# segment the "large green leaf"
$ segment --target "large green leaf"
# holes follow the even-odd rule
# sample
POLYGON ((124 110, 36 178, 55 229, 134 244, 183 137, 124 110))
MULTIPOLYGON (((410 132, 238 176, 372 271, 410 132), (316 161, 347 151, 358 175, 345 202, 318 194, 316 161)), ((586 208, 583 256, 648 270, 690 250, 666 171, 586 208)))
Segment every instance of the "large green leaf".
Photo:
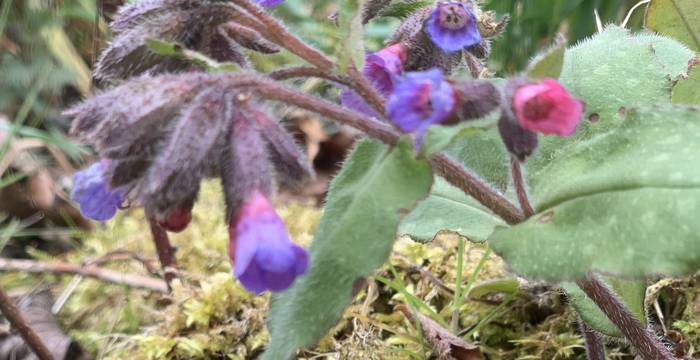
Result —
POLYGON ((538 201, 538 213, 529 220, 511 228, 496 230, 491 238, 493 247, 516 272, 527 276, 554 281, 580 278, 593 269, 607 273, 638 277, 654 273, 680 275, 696 271, 700 266, 700 222, 696 220, 700 204, 700 109, 689 107, 659 105, 637 110, 630 110, 626 119, 620 121, 616 129, 568 146, 566 153, 537 173, 531 192, 538 201))
POLYGON ((527 167, 531 183, 536 181, 538 171, 558 158, 569 153, 568 146, 574 146, 578 143, 587 141, 592 137, 616 127, 620 123, 626 109, 641 105, 662 102, 671 100, 671 88, 674 80, 687 71, 688 61, 694 56, 693 52, 674 40, 660 36, 647 34, 632 35, 627 30, 610 25, 601 33, 567 50, 560 80, 575 96, 586 102, 586 115, 579 126, 574 136, 564 138, 553 136, 541 137, 539 149, 527 163, 527 167))
POLYGON ((674 103, 700 105, 700 64, 695 64, 689 71, 687 77, 682 79, 674 86, 672 98, 674 103))
POLYGON ((486 240, 497 225, 506 225, 499 217, 495 215, 461 190, 451 185, 441 178, 437 178, 429 196, 420 203, 402 222, 399 228, 399 235, 408 235, 413 239, 420 242, 427 242, 432 240, 436 234, 443 230, 460 234, 472 241, 479 242, 486 240))
MULTIPOLYGON (((585 323, 591 328, 607 336, 621 338, 622 336, 619 330, 598 307, 575 283, 567 282, 560 285, 566 291, 570 303, 576 310, 585 323)), ((630 311, 642 324, 646 324, 645 300, 646 284, 645 280, 624 280, 611 277, 602 277, 601 279, 618 297, 626 306, 630 311)))
POLYGON ((651 29, 661 34, 673 37, 681 41, 696 51, 700 52, 700 5, 697 0, 652 0, 646 14, 646 25, 651 29))
POLYGON ((351 299, 353 284, 369 275, 386 261, 393 244, 399 222, 429 191, 433 181, 431 170, 427 161, 414 159, 411 145, 404 140, 392 149, 375 141, 365 140, 357 146, 330 187, 324 214, 310 248, 311 260, 308 274, 298 280, 290 290, 273 298, 269 323, 271 341, 262 359, 281 360, 290 358, 299 347, 312 345, 338 320, 351 299))

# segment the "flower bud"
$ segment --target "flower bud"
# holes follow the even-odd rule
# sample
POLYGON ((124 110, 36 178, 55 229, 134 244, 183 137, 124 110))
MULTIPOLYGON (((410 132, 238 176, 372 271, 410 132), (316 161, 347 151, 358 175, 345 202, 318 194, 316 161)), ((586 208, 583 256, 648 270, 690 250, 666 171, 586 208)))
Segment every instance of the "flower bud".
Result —
POLYGON ((75 173, 73 180, 73 187, 70 198, 79 203, 81 213, 88 218, 99 221, 105 221, 111 219, 124 201, 125 190, 122 188, 111 189, 104 175, 104 172, 110 161, 104 160, 95 163, 86 169, 75 173))
POLYGON ((478 29, 476 17, 471 9, 466 4, 458 2, 442 2, 437 5, 426 22, 425 29, 430 36, 433 43, 446 52, 454 52, 481 43, 481 35, 478 29))
POLYGON ((289 288, 297 277, 305 273, 308 267, 308 255, 305 250, 292 242, 284 226, 283 222, 266 197, 260 191, 254 191, 229 224, 229 253, 234 269, 234 274, 247 290, 259 294, 267 290, 274 291, 281 291, 289 288))
POLYGON ((184 230, 188 226, 191 221, 192 217, 192 204, 184 204, 174 208, 167 216, 166 218, 161 221, 159 221, 159 225, 168 231, 173 232, 180 232, 184 230))
POLYGON ((519 159, 520 161, 524 161, 526 157, 532 154, 537 147, 538 143, 537 135, 533 132, 521 127, 512 117, 509 112, 503 111, 500 119, 498 123, 498 128, 505 145, 509 152, 519 159))
POLYGON ((387 103, 387 113, 392 122, 401 130, 415 135, 415 149, 421 148, 423 138, 429 126, 440 123, 448 119, 455 107, 455 92, 450 84, 444 80, 442 73, 437 68, 430 71, 409 73, 404 79, 397 83, 395 88, 387 103))
POLYGON ((456 95, 456 113, 458 120, 464 121, 482 118, 498 108, 501 102, 501 94, 497 88, 491 82, 485 81, 460 81, 452 84, 456 95))

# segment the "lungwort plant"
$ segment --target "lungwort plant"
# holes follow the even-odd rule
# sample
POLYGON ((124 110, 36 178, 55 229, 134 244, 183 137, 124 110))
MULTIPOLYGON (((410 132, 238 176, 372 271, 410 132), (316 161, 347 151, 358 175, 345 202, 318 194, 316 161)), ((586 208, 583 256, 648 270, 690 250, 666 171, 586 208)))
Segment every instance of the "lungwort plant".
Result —
POLYGON ((697 58, 700 16, 691 0, 652 0, 646 13, 649 30, 634 34, 614 24, 600 29, 595 36, 570 48, 562 38, 518 75, 507 79, 494 79, 484 65, 492 43, 506 27, 507 15, 482 11, 476 1, 338 0, 335 21, 342 44, 333 55, 321 52, 291 33, 269 11, 284 0, 141 0, 122 8, 111 25, 114 39, 100 57, 94 75, 105 89, 65 112, 73 121, 72 132, 96 150, 102 160, 75 175, 73 196, 86 216, 104 222, 122 207, 144 207, 167 281, 178 275, 168 233, 187 228, 202 178, 220 178, 224 189, 233 273, 251 293, 274 292, 269 317, 270 341, 262 359, 288 359, 301 347, 312 345, 332 327, 368 277, 387 260, 397 235, 409 235, 417 241, 430 241, 438 231, 453 231, 474 242, 486 242, 523 279, 543 280, 564 289, 579 313, 590 359, 604 359, 603 338, 626 339, 644 359, 673 359, 672 352, 650 325, 643 305, 647 278, 657 275, 680 276, 700 270, 700 120, 697 58), (299 107, 365 133, 331 183, 320 225, 308 251, 294 244, 270 202, 277 180, 287 186, 302 186, 314 173, 290 136, 265 108, 270 101, 299 107), (401 23, 379 52, 365 52, 362 27, 376 17, 400 17, 401 23), (258 73, 247 59, 250 50, 264 54, 289 52, 307 64, 258 73), (316 77, 337 85, 340 99, 326 99, 301 91, 285 80, 316 77))

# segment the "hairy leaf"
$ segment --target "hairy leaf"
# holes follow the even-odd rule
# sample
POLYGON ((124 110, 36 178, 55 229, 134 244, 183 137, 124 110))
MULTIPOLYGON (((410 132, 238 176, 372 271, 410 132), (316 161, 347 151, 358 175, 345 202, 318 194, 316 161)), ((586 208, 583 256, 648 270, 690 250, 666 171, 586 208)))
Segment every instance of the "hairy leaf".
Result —
POLYGON ((541 137, 539 149, 527 162, 527 169, 531 175, 555 159, 568 153, 567 146, 585 141, 599 133, 606 132, 618 125, 626 110, 635 106, 671 100, 671 88, 673 81, 687 70, 688 62, 693 56, 693 52, 674 40, 660 36, 647 34, 631 35, 627 30, 610 25, 601 33, 568 49, 564 59, 564 66, 559 80, 577 97, 586 103, 586 114, 574 136, 564 138, 553 136, 541 137))
POLYGON ((700 265, 700 224, 694 217, 700 209, 700 131, 700 109, 665 105, 630 111, 617 129, 567 147, 566 154, 534 175, 532 192, 535 196, 539 213, 526 222, 507 229, 497 229, 491 238, 493 249, 503 257, 515 271, 526 276, 554 281, 576 279, 593 270, 631 277, 642 277, 649 274, 681 275, 696 271, 700 265))
POLYGON ((287 359, 294 355, 297 348, 313 344, 338 320, 351 299, 354 285, 358 284, 386 261, 392 247, 399 222, 429 191, 433 178, 427 161, 414 159, 411 145, 405 140, 392 149, 373 140, 364 140, 357 146, 344 165, 343 169, 331 184, 325 211, 310 249, 311 258, 309 271, 307 275, 299 279, 291 289, 273 298, 269 323, 271 341, 262 358, 278 360, 287 359))

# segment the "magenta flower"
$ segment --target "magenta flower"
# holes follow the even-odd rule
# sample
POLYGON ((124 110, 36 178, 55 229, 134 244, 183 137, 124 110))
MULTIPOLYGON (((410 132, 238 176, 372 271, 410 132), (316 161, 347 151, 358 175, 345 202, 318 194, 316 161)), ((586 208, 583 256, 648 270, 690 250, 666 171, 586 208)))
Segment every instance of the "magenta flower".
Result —
POLYGON ((400 129, 405 132, 414 134, 416 139, 415 144, 416 149, 421 148, 423 137, 429 126, 443 122, 450 116, 455 107, 455 92, 450 84, 444 80, 442 73, 437 68, 423 72, 408 73, 404 79, 397 83, 394 91, 387 103, 387 113, 392 122, 400 129))
POLYGON ((465 3, 449 2, 438 4, 426 22, 425 29, 431 38, 434 44, 446 52, 454 52, 477 44, 481 42, 481 35, 478 29, 476 17, 470 8, 469 9, 465 3))
POLYGON ((111 189, 107 183, 104 174, 108 164, 108 160, 103 160, 95 163, 86 169, 75 173, 73 179, 73 188, 71 194, 71 198, 79 204, 81 213, 88 218, 99 221, 105 221, 111 219, 124 201, 125 192, 123 188, 111 189))
POLYGON ((291 241, 282 221, 266 197, 256 190, 241 207, 236 218, 229 225, 229 233, 230 239, 229 254, 234 264, 234 274, 248 291, 259 294, 267 290, 274 291, 281 291, 290 287, 297 276, 304 274, 308 267, 308 254, 304 249, 296 245, 291 241))
MULTIPOLYGON (((363 73, 380 94, 387 96, 393 91, 396 77, 403 73, 403 64, 406 60, 407 55, 406 48, 403 44, 395 44, 368 55, 366 57, 363 73)), ((354 91, 346 90, 341 93, 340 97, 342 105, 358 111, 368 115, 378 117, 378 114, 358 95, 354 91)))
POLYGON ((267 7, 273 7, 278 5, 284 2, 284 0, 257 0, 257 3, 262 6, 267 7))
POLYGON ((546 134, 555 134, 561 136, 568 136, 574 133, 584 110, 584 104, 569 93, 558 81, 551 79, 546 79, 539 83, 527 84, 517 89, 513 98, 513 109, 517 119, 521 126, 529 130, 546 134))

